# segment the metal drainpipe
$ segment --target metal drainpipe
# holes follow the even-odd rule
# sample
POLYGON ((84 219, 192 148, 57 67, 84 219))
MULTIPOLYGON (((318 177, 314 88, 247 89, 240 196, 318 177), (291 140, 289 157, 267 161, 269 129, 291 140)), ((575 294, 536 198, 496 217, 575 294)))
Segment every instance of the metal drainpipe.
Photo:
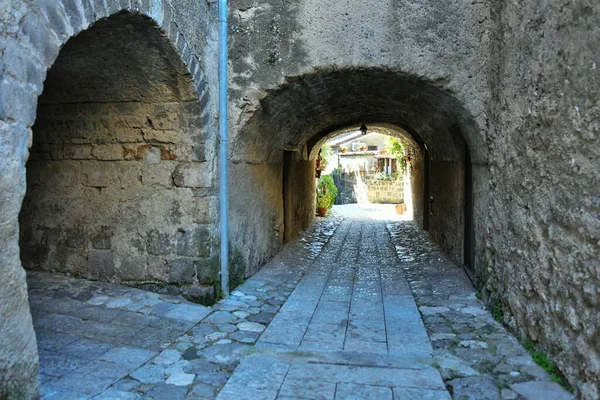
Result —
POLYGON ((227 0, 219 0, 218 6, 219 8, 219 113, 220 135, 220 169, 219 173, 220 181, 219 199, 220 207, 220 248, 221 252, 220 256, 221 266, 221 287, 223 297, 229 297, 229 265, 228 252, 229 248, 228 231, 228 76, 227 72, 228 62, 228 13, 227 0))

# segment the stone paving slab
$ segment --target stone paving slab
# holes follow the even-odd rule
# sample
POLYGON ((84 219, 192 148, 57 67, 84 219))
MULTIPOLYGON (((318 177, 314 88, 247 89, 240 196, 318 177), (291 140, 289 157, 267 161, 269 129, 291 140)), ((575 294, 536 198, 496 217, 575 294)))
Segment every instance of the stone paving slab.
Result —
POLYGON ((251 353, 250 349, 292 291, 306 270, 318 256, 340 221, 324 220, 311 227, 303 238, 289 245, 250 280, 233 292, 230 298, 221 301, 211 308, 192 303, 180 297, 115 286, 107 283, 86 281, 58 274, 29 271, 28 276, 30 301, 40 352, 41 370, 40 379, 42 399, 152 399, 205 398, 214 399, 242 358, 251 353))
POLYGON ((388 221, 387 225, 393 245, 402 264, 402 269, 407 279, 433 347, 434 362, 448 387, 452 389, 454 398, 530 400, 549 400, 554 395, 561 399, 569 399, 574 397, 551 379, 547 372, 537 365, 516 338, 486 310, 483 302, 476 297, 476 292, 464 270, 450 262, 424 232, 413 223, 388 221))
POLYGON ((544 394, 557 388, 544 371, 537 367, 515 338, 496 322, 478 300, 463 271, 445 260, 423 234, 410 223, 327 218, 317 220, 301 239, 288 245, 251 278, 210 309, 180 298, 40 272, 29 273, 30 299, 40 353, 42 398, 55 399, 237 399, 361 399, 365 398, 420 399, 450 399, 449 386, 455 398, 528 399, 538 390, 544 394))

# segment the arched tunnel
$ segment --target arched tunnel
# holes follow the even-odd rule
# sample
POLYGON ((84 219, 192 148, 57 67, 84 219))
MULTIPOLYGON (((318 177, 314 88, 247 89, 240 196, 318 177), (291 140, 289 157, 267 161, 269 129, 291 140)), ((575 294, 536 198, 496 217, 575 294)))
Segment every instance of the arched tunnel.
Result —
POLYGON ((471 183, 480 181, 486 170, 486 146, 471 116, 451 94, 430 82, 396 71, 380 69, 323 70, 312 75, 290 78, 277 88, 266 92, 256 110, 243 123, 233 140, 232 165, 233 187, 243 187, 242 195, 232 194, 233 230, 241 234, 234 237, 234 244, 247 250, 251 266, 259 264, 277 247, 274 243, 293 236, 308 226, 314 215, 314 161, 322 144, 335 132, 356 129, 363 123, 372 128, 380 128, 406 142, 410 158, 410 170, 415 221, 426 230, 454 261, 472 268, 475 242, 473 216, 483 210, 484 199, 472 195, 479 192, 471 183), (243 211, 249 206, 257 212, 252 217, 243 211))
POLYGON ((39 99, 30 158, 27 164, 27 192, 20 215, 22 262, 25 268, 69 273, 81 277, 141 286, 158 282, 181 285, 197 283, 208 278, 196 272, 196 264, 211 256, 211 227, 208 215, 208 201, 203 192, 211 186, 211 176, 206 172, 205 137, 202 127, 200 102, 190 74, 176 50, 152 20, 144 16, 128 13, 121 13, 99 21, 67 42, 47 75, 43 92, 39 99))
MULTIPOLYGON (((481 386, 495 397, 518 398, 548 389, 587 399, 600 399, 599 287, 598 116, 598 12, 592 1, 479 2, 270 0, 195 1, 191 0, 9 0, 0 3, 0 249, 4 283, 0 288, 0 398, 183 398, 241 398, 255 389, 272 391, 272 397, 257 394, 254 398, 337 398, 369 390, 362 398, 427 398, 472 397, 481 386), (391 135, 403 144, 408 167, 400 186, 409 181, 413 222, 377 218, 340 215, 315 220, 318 152, 329 139, 364 126, 370 131, 391 135), (232 291, 219 292, 221 254, 219 144, 219 48, 228 50, 229 172, 229 236, 232 291)), ((366 149, 374 155, 368 179, 376 180, 378 151, 366 149)))

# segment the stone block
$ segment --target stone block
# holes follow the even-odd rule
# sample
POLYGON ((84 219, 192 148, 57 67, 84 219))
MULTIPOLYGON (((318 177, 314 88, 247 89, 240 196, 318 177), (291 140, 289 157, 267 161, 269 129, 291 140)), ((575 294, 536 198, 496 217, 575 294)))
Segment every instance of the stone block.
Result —
POLYGON ((101 250, 93 249, 88 252, 88 278, 108 278, 113 277, 116 273, 113 254, 111 250, 101 250))
POLYGON ((147 262, 144 255, 129 255, 125 257, 121 257, 121 264, 119 270, 119 275, 121 279, 130 281, 141 280, 145 279, 147 275, 146 270, 147 262))
POLYGON ((211 180, 210 167, 209 163, 194 163, 190 164, 180 164, 173 173, 173 181, 175 185, 179 187, 198 188, 206 188, 212 186, 211 180))
POLYGON ((88 234, 84 229, 80 228, 71 228, 66 231, 66 238, 65 243, 67 247, 72 248, 76 248, 81 249, 86 248, 89 241, 88 234))
POLYGON ((148 279, 153 279, 165 281, 167 275, 166 270, 167 272, 167 264, 163 257, 155 257, 149 256, 148 259, 146 272, 148 279))
POLYGON ((170 234, 156 230, 153 230, 149 232, 148 231, 146 248, 148 253, 154 255, 165 255, 171 253, 174 246, 173 240, 170 234))
POLYGON ((193 150, 192 155, 192 159, 193 161, 202 162, 206 161, 205 146, 206 148, 205 142, 199 137, 194 137, 193 150))
POLYGON ((84 17, 80 11, 81 4, 81 0, 62 0, 62 3, 71 24, 75 33, 76 33, 86 28, 88 24, 84 17))
POLYGON ((150 147, 146 148, 143 154, 143 160, 145 164, 152 165, 159 164, 161 161, 161 149, 157 147, 150 147))
POLYGON ((38 0, 38 6, 48 19, 50 25, 58 37, 64 42, 73 34, 73 30, 68 19, 65 11, 60 7, 58 7, 56 1, 52 0, 38 0))
MULTIPOLYGON (((157 113, 148 118, 152 127, 154 130, 161 131, 174 131, 179 130, 180 126, 179 112, 172 112, 175 111, 180 111, 178 110, 173 110, 171 111, 165 111, 157 113)), ((156 107, 160 107, 164 105, 159 105, 156 107)))
POLYGON ((115 138, 117 142, 122 143, 139 143, 143 141, 143 137, 142 130, 134 128, 130 128, 128 129, 120 129, 116 134, 115 138))
POLYGON ((162 163, 150 169, 144 169, 142 172, 142 180, 144 185, 156 186, 166 188, 173 188, 173 182, 172 175, 174 166, 170 163, 162 163))
POLYGON ((83 160, 92 159, 92 150, 91 146, 81 145, 65 145, 63 149, 64 158, 67 159, 79 160, 83 160))
POLYGON ((194 199, 194 204, 195 202, 193 213, 194 211, 193 218, 193 222, 201 224, 207 224, 211 222, 211 215, 212 201, 213 197, 200 197, 194 199))
POLYGON ((180 258, 173 260, 167 260, 167 275, 169 283, 193 283, 196 276, 196 268, 194 264, 194 260, 192 260, 180 258))
POLYGON ((181 289, 182 295, 189 300, 192 301, 204 303, 214 299, 215 297, 215 291, 213 286, 201 286, 194 285, 190 286, 183 286, 181 289))
POLYGON ((111 241, 113 234, 114 236, 114 231, 112 227, 108 226, 101 226, 97 228, 96 232, 92 233, 91 236, 92 247, 95 249, 106 250, 111 249, 112 245, 111 241))
POLYGON ((146 142, 153 143, 178 143, 180 135, 178 131, 172 130, 143 129, 142 128, 143 137, 146 142))
POLYGON ((93 147, 92 152, 92 156, 99 160, 108 161, 113 161, 122 160, 124 157, 124 150, 122 146, 117 144, 110 144, 108 145, 97 145, 93 147))
POLYGON ((206 226, 199 226, 199 227, 187 230, 180 230, 177 235, 177 254, 182 256, 206 258, 206 257, 210 256, 210 229, 206 226))
POLYGON ((197 279, 200 284, 207 285, 213 285, 220 281, 220 276, 219 274, 220 270, 220 265, 219 260, 215 257, 196 261, 196 267, 197 279))
POLYGON ((82 165, 81 172, 81 180, 83 185, 89 187, 106 187, 115 182, 115 175, 112 166, 105 163, 90 162, 82 165))
POLYGON ((50 251, 50 247, 45 245, 38 245, 34 246, 20 245, 20 254, 21 262, 24 268, 29 269, 38 269, 42 268, 47 262, 49 255, 50 251))

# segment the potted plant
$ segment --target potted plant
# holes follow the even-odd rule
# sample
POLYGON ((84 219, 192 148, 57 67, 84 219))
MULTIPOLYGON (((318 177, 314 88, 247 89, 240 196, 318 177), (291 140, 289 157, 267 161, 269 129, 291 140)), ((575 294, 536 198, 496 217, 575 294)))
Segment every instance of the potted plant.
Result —
POLYGON ((340 153, 346 153, 348 149, 349 148, 345 146, 341 146, 340 149, 340 153))
POLYGON ((367 150, 367 146, 366 143, 361 143, 363 142, 359 143, 359 147, 360 151, 365 151, 367 150))
POLYGON ((328 213, 330 206, 330 201, 327 195, 318 195, 317 198, 317 212, 318 216, 322 217, 326 217, 328 213))
POLYGON ((331 209, 335 201, 338 192, 337 188, 334 183, 332 176, 328 175, 324 175, 319 179, 317 191, 317 212, 319 216, 323 217, 327 216, 329 209, 331 209))

